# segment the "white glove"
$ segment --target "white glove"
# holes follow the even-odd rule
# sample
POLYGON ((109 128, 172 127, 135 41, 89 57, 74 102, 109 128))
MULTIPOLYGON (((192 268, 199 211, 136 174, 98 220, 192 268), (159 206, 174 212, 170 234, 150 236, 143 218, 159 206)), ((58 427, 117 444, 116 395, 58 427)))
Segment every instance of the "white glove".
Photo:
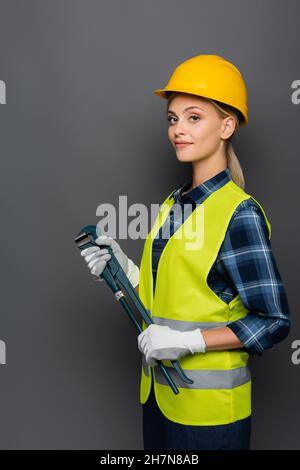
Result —
MULTIPOLYGON (((106 235, 102 235, 94 241, 99 245, 106 245, 110 246, 113 252, 125 273, 133 286, 134 287, 138 286, 139 280, 139 269, 137 265, 130 259, 127 256, 122 250, 120 246, 112 237, 107 237, 106 235)), ((111 258, 107 248, 102 248, 94 246, 93 247, 89 247, 81 251, 81 255, 84 257, 87 264, 92 274, 97 277, 100 281, 104 281, 102 277, 99 277, 105 269, 107 263, 111 258)))
POLYGON ((153 359, 157 359, 176 360, 182 356, 191 353, 199 352, 204 353, 206 352, 206 344, 202 334, 200 328, 193 330, 181 332, 181 331, 171 329, 167 326, 163 326, 155 324, 150 324, 138 337, 138 348, 146 356, 145 358, 148 365, 154 365, 153 359))

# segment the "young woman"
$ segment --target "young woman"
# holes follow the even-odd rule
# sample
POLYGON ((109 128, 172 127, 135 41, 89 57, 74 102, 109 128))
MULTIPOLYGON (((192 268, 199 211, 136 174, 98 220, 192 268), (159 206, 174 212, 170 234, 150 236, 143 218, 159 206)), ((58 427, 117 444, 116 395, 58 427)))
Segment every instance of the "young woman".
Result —
MULTIPOLYGON (((245 185, 242 169, 233 148, 232 139, 239 125, 248 123, 247 94, 243 77, 235 66, 220 56, 212 55, 200 55, 187 60, 176 68, 165 88, 154 92, 167 100, 168 136, 179 161, 192 163, 192 177, 168 195, 146 240, 139 269, 125 254, 115 240, 109 237, 99 237, 97 243, 111 246, 145 306, 150 312, 155 324, 148 327, 143 323, 143 331, 138 338, 138 346, 143 355, 141 378, 140 400, 143 407, 143 433, 145 449, 178 450, 249 449, 251 432, 251 373, 247 364, 249 355, 260 354, 287 336, 290 328, 289 308, 282 280, 270 244, 271 226, 262 205, 244 190, 245 185), (179 394, 175 395, 167 384, 156 363, 158 359, 163 361, 179 389, 179 394), (175 372, 169 360, 178 360, 187 376, 193 380, 192 384, 183 383, 175 372), (193 236, 197 243, 191 244, 193 236)), ((93 274, 99 277, 110 257, 107 250, 94 247, 81 252, 93 274)))

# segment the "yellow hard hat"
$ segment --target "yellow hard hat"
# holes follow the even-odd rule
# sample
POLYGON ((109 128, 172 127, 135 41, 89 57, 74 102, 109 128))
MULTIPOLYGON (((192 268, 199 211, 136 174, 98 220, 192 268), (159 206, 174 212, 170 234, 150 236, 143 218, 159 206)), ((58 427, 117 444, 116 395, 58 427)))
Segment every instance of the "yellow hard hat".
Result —
POLYGON ((167 84, 163 89, 158 89, 154 91, 155 94, 164 98, 168 98, 168 92, 174 91, 188 93, 212 99, 231 106, 240 111, 242 118, 240 125, 248 124, 247 89, 243 78, 240 72, 232 63, 217 55, 198 55, 187 60, 176 67, 167 84))

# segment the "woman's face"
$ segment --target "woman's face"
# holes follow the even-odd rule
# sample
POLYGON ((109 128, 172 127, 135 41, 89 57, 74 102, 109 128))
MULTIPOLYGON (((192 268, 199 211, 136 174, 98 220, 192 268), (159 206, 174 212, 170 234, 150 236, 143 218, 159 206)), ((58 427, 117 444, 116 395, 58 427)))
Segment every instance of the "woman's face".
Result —
POLYGON ((168 137, 176 152, 178 160, 187 162, 191 162, 207 158, 221 150, 224 145, 224 139, 227 139, 234 132, 235 126, 235 121, 233 117, 221 118, 214 106, 208 101, 203 98, 193 95, 184 93, 180 93, 173 98, 170 103, 167 112, 167 118, 169 122, 168 133, 168 137), (177 142, 187 142, 189 145, 177 145, 177 142))

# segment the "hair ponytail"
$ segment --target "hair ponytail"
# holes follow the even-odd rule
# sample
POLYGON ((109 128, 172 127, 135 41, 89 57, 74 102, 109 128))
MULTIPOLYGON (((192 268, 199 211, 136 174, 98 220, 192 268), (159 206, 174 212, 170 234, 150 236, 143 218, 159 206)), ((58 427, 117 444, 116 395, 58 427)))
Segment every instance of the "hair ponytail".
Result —
POLYGON ((232 180, 239 186, 243 189, 245 188, 245 181, 242 168, 238 158, 235 152, 232 141, 235 134, 239 126, 239 124, 243 118, 240 112, 236 109, 229 105, 210 99, 205 98, 213 104, 221 116, 221 117, 232 116, 236 119, 236 127, 234 132, 228 140, 227 138, 225 150, 227 161, 227 166, 230 172, 232 180))
POLYGON ((239 186, 243 189, 245 188, 245 181, 241 165, 236 154, 231 141, 230 141, 228 142, 227 143, 226 152, 227 162, 227 166, 229 169, 231 176, 232 180, 239 186))

